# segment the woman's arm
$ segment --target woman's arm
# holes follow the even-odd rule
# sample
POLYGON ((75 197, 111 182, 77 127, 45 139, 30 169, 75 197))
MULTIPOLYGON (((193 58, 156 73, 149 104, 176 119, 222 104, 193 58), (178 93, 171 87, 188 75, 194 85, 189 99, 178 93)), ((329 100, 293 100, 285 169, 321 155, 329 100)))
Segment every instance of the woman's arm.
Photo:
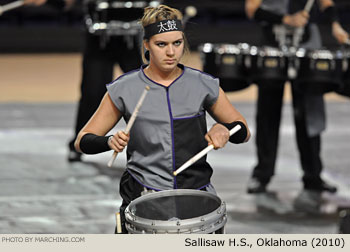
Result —
POLYGON ((209 144, 214 144, 215 149, 223 147, 229 139, 234 141, 234 137, 237 136, 244 131, 244 139, 240 139, 239 143, 240 142, 247 142, 250 137, 250 132, 247 123, 245 119, 237 109, 231 104, 223 90, 220 87, 219 91, 219 95, 217 101, 212 106, 208 112, 218 123, 213 126, 208 132, 205 137, 209 144), (246 129, 242 129, 230 138, 229 135, 229 130, 227 127, 228 123, 233 125, 238 123, 242 125, 246 129))
POLYGON ((330 23, 331 23, 332 29, 332 34, 335 39, 341 44, 349 42, 349 35, 343 28, 339 22, 335 6, 333 1, 331 0, 319 0, 319 5, 321 10, 325 15, 330 23))
MULTIPOLYGON (((120 111, 116 107, 107 92, 104 96, 97 110, 96 111, 84 127, 80 131, 75 142, 75 146, 76 150, 82 152, 81 145, 81 140, 87 133, 93 134, 99 136, 105 136, 115 125, 120 119, 122 115, 120 111)), ((116 139, 110 139, 107 144, 113 149, 117 149, 115 145, 116 139), (110 144, 113 140, 114 144, 110 144)), ((120 142, 129 141, 125 137, 122 133, 120 138, 122 138, 120 142)), ((113 138, 118 138, 119 134, 117 133, 113 138)))
POLYGON ((249 19, 253 19, 256 11, 260 6, 262 2, 262 0, 246 0, 245 3, 245 9, 246 15, 247 15, 249 19))
POLYGON ((261 8, 262 0, 246 0, 245 3, 245 10, 246 14, 249 19, 254 19, 258 21, 264 21, 273 24, 283 24, 288 25, 294 27, 302 27, 306 25, 308 21, 309 17, 309 15, 306 11, 302 10, 297 12, 293 14, 286 14, 284 15, 275 13, 271 11, 261 8))

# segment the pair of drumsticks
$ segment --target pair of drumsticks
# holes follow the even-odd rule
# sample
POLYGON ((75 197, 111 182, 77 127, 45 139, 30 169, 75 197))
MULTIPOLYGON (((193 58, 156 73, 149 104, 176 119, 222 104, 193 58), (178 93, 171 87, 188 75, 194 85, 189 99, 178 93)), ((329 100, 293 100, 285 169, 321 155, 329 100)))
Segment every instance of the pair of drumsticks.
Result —
MULTIPOLYGON (((186 169, 205 155, 214 148, 214 144, 210 144, 205 148, 190 159, 179 168, 175 171, 173 172, 174 176, 176 176, 181 172, 186 169)), ((126 128, 124 132, 128 134, 135 120, 144 100, 148 91, 149 91, 150 87, 146 86, 134 110, 130 119, 127 124, 126 128)), ((112 156, 112 157, 108 163, 108 167, 112 167, 113 163, 117 156, 117 152, 115 150, 112 156)), ((242 128, 240 127, 242 126, 238 125, 236 126, 230 130, 230 136, 231 136, 242 128)))

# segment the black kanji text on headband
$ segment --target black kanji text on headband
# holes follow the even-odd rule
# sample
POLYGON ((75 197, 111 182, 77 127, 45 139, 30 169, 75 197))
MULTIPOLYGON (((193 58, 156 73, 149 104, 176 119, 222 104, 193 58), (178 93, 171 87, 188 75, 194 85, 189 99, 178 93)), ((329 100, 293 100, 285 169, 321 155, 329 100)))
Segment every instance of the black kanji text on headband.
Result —
POLYGON ((144 39, 148 39, 153 36, 161 33, 173 31, 183 31, 181 20, 175 19, 170 19, 168 20, 162 20, 155 23, 150 24, 144 27, 144 39))

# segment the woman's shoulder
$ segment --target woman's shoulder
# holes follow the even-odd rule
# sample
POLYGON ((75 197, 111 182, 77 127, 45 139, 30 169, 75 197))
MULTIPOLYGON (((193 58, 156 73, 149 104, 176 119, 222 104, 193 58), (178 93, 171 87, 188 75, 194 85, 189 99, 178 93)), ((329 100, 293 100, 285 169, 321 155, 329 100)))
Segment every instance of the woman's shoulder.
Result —
POLYGON ((117 85, 124 85, 124 83, 128 83, 132 82, 132 83, 136 81, 139 77, 140 68, 136 69, 135 69, 128 72, 124 73, 108 84, 107 83, 107 87, 117 85))
POLYGON ((185 70, 188 75, 193 75, 210 81, 211 80, 215 80, 218 78, 208 73, 202 71, 202 70, 186 66, 185 65, 185 70))

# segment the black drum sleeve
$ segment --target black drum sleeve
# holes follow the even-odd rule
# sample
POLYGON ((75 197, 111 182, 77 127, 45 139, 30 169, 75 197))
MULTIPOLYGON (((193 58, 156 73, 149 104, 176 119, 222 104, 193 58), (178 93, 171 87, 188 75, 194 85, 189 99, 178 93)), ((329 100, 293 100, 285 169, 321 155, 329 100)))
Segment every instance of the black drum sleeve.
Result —
POLYGON ((264 21, 273 24, 280 24, 282 23, 283 15, 275 13, 271 11, 262 9, 260 6, 256 11, 254 15, 254 19, 258 21, 264 21))
POLYGON ((335 6, 330 6, 328 7, 323 11, 322 15, 326 22, 328 23, 332 23, 336 21, 339 21, 338 14, 337 16, 337 11, 335 6))
POLYGON ((234 121, 236 122, 226 123, 220 123, 223 125, 229 130, 230 130, 236 126, 239 125, 241 126, 241 129, 231 136, 230 135, 229 141, 236 144, 243 143, 247 137, 248 131, 247 133, 247 128, 243 122, 239 121, 234 121))
POLYGON ((90 133, 87 133, 81 138, 80 143, 80 148, 83 153, 88 154, 96 154, 111 150, 108 144, 108 138, 111 136, 98 136, 94 134, 90 133))
POLYGON ((63 9, 65 6, 65 1, 63 0, 48 0, 46 1, 47 5, 49 5, 55 8, 55 9, 62 10, 63 10, 63 9))

